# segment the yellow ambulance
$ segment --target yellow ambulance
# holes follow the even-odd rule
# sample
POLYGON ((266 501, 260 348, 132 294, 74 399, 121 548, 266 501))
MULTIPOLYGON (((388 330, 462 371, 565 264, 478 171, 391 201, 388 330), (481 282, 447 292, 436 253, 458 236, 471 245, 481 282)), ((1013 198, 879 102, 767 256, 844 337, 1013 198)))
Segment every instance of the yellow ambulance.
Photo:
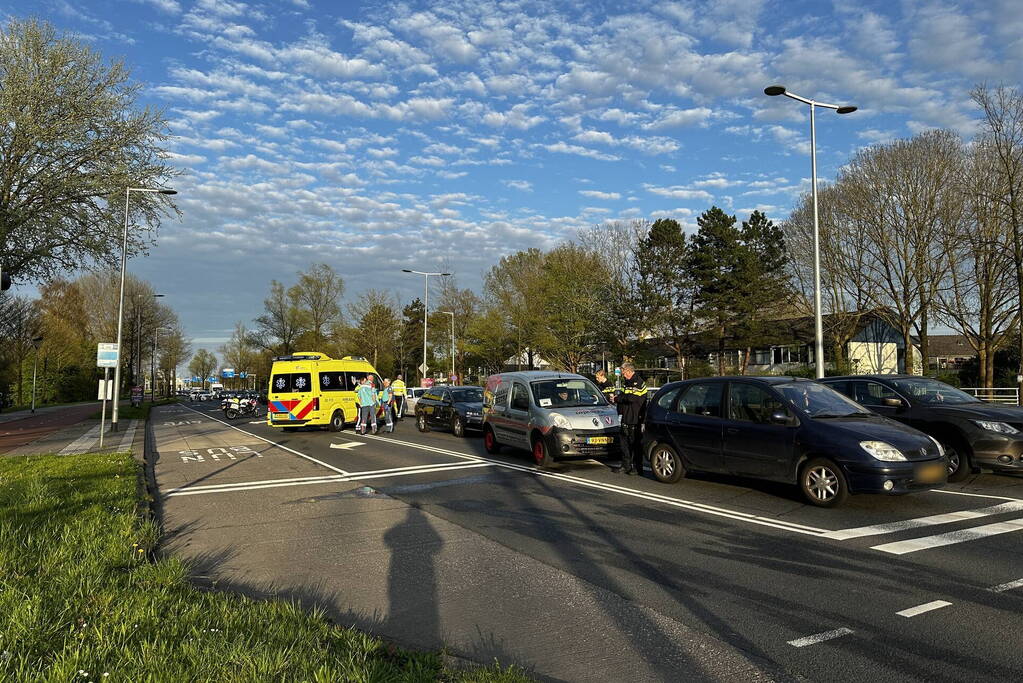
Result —
POLYGON ((333 359, 321 352, 297 352, 291 355, 274 358, 269 382, 267 408, 267 424, 290 432, 301 426, 314 425, 338 432, 347 423, 356 423, 358 416, 356 390, 359 383, 368 375, 372 376, 378 391, 382 386, 381 378, 370 363, 361 356, 346 356, 340 359, 333 359))

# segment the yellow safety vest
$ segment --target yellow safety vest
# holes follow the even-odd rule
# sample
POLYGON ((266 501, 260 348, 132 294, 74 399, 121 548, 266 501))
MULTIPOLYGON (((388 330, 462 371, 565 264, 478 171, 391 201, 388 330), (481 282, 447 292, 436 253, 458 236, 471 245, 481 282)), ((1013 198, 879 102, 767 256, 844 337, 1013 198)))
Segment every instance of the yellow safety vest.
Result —
POLYGON ((402 380, 395 380, 391 385, 394 395, 404 397, 406 394, 406 383, 402 380))

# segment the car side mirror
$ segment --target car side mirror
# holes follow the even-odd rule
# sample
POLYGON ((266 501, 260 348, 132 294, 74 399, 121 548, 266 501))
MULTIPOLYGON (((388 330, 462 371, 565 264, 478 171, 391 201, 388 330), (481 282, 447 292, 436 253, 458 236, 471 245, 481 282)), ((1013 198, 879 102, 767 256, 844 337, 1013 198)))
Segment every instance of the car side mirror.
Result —
POLYGON ((785 425, 790 424, 790 418, 788 414, 784 411, 779 410, 772 413, 770 417, 770 422, 774 424, 785 425))
POLYGON ((898 398, 891 397, 883 399, 884 406, 895 407, 903 407, 904 403, 902 399, 898 398))

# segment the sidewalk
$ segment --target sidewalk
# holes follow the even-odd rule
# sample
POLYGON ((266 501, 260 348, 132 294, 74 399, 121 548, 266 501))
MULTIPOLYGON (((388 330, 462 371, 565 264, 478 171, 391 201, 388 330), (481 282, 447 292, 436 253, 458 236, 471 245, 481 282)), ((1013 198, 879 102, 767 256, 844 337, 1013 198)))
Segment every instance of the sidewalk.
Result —
POLYGON ((131 451, 141 453, 144 431, 140 420, 123 421, 120 432, 110 433, 109 415, 106 424, 107 432, 104 436, 104 448, 99 448, 100 421, 91 417, 99 407, 99 403, 78 404, 80 405, 38 408, 35 414, 25 411, 3 415, 5 419, 0 421, 0 456, 51 454, 71 455, 88 452, 118 452, 131 451))

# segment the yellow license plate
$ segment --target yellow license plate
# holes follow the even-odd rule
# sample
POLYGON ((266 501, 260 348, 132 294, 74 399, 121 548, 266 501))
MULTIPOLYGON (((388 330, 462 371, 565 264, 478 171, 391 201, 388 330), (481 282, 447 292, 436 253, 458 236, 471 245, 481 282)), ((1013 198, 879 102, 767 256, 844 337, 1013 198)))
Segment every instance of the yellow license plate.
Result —
POLYGON ((945 480, 947 468, 943 463, 921 466, 917 474, 917 480, 921 483, 936 483, 945 480))
POLYGON ((608 444, 612 443, 612 437, 587 437, 586 442, 588 444, 598 445, 603 444, 608 444))

